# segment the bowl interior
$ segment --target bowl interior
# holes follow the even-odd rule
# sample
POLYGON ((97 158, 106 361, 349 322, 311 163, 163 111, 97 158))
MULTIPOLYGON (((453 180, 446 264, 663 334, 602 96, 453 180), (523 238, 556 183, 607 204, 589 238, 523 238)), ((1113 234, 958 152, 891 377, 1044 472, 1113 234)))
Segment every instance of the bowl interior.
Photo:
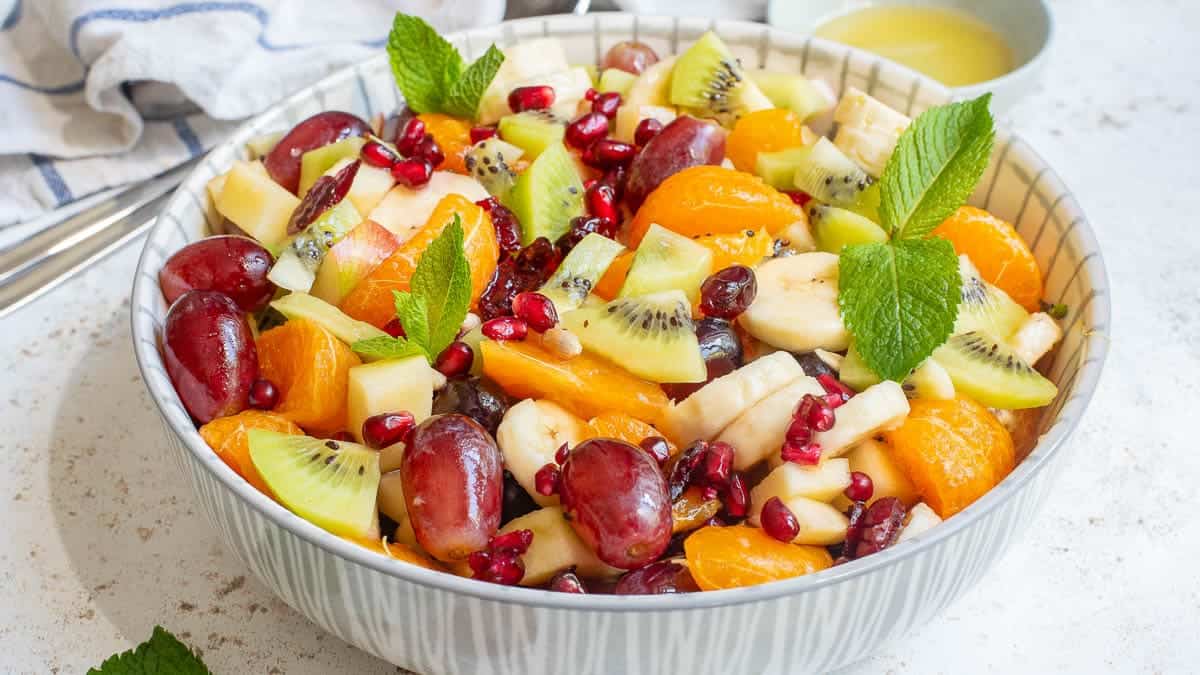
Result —
MULTIPOLYGON (((168 203, 149 235, 136 274, 131 308, 135 353, 145 381, 168 426, 200 464, 230 490, 276 524, 338 556, 411 581, 478 596, 528 604, 584 609, 659 610, 753 601, 865 573, 953 534, 1002 502, 1039 469, 1075 425, 1096 384, 1105 353, 1109 315, 1107 280, 1097 243, 1074 198, 1050 168, 1015 134, 1000 130, 991 164, 970 202, 1012 222, 1031 245, 1046 276, 1046 297, 1071 307, 1064 324, 1065 337, 1045 373, 1061 387, 1058 399, 1042 412, 1036 423, 1040 442, 1009 477, 982 499, 938 528, 874 556, 813 575, 758 587, 667 598, 562 598, 545 591, 499 587, 426 570, 385 558, 320 530, 259 493, 224 464, 203 442, 182 406, 166 374, 158 347, 158 335, 167 309, 157 285, 157 273, 172 252, 206 235, 215 218, 206 193, 206 183, 245 155, 245 141, 259 134, 284 129, 321 110, 342 109, 365 117, 395 109, 400 103, 385 55, 379 55, 297 93, 247 123, 208 155, 168 203)), ((708 29, 715 29, 747 65, 801 73, 825 80, 837 91, 856 86, 910 115, 950 99, 950 92, 932 80, 870 54, 818 39, 801 37, 758 24, 598 13, 585 17, 561 16, 522 20, 454 35, 451 39, 467 58, 474 58, 493 42, 502 47, 534 36, 562 36, 572 62, 596 63, 612 43, 635 38, 651 44, 661 54, 678 53, 708 29)))

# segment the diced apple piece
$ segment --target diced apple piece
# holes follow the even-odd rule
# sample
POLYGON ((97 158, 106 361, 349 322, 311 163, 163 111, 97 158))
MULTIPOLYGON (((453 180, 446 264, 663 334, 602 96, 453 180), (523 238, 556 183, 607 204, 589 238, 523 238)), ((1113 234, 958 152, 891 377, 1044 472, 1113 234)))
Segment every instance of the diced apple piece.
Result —
POLYGON ((378 337, 386 337, 387 333, 368 323, 356 320, 346 315, 338 308, 320 299, 304 293, 291 293, 272 302, 270 306, 289 319, 307 319, 322 326, 340 340, 351 345, 355 342, 378 337))
POLYGON ((368 219, 357 226, 330 249, 319 268, 310 294, 332 305, 338 305, 353 288, 398 247, 395 235, 375 222, 368 219))
POLYGON ((448 194, 460 194, 472 202, 487 199, 490 195, 482 185, 472 178, 451 172, 439 171, 433 173, 429 183, 423 187, 414 189, 398 184, 390 190, 368 215, 368 219, 376 222, 395 234, 400 245, 407 242, 426 222, 438 203, 448 194))
POLYGON ((253 137, 246 143, 246 147, 252 159, 260 159, 269 153, 277 144, 280 139, 284 136, 284 132, 272 132, 253 137))
POLYGON ((526 572, 520 585, 531 586, 543 584, 560 571, 574 566, 579 577, 594 578, 616 576, 620 571, 605 564, 579 539, 565 518, 562 508, 557 506, 543 508, 512 520, 499 530, 501 534, 524 529, 530 530, 533 534, 532 544, 522 557, 526 572))
POLYGON ((378 498, 378 510, 398 524, 392 540, 420 550, 407 510, 407 506, 404 496, 400 470, 393 470, 382 475, 379 487, 378 498))
POLYGON ((362 425, 367 418, 380 413, 406 411, 412 414, 418 424, 431 415, 433 391, 433 371, 424 356, 414 356, 409 358, 385 360, 353 367, 349 370, 347 419, 350 432, 361 441, 362 425))
POLYGON ((785 502, 794 497, 803 497, 822 502, 829 502, 841 494, 850 483, 850 471, 848 459, 840 458, 826 460, 817 466, 803 466, 789 462, 775 469, 755 487, 751 491, 751 523, 757 525, 764 504, 773 497, 778 497, 785 502))
POLYGON ((677 115, 675 108, 661 106, 647 105, 623 105, 618 110, 616 117, 615 138, 627 143, 633 143, 636 129, 643 119, 654 119, 660 122, 665 126, 675 119, 677 115))
POLYGON ((560 39, 548 37, 522 41, 504 50, 504 60, 480 101, 477 117, 480 124, 491 124, 510 112, 507 105, 507 97, 516 83, 536 77, 567 70, 570 66, 560 39))
POLYGON ((803 497, 793 497, 782 500, 794 515, 799 525, 799 532, 792 542, 796 544, 830 546, 844 541, 849 521, 846 516, 828 503, 803 497))
POLYGON ((308 192, 312 185, 333 166, 346 159, 352 159, 358 156, 366 142, 364 137, 351 137, 306 151, 301 157, 301 172, 299 186, 299 194, 303 195, 308 192))
MULTIPOLYGON (((359 213, 370 213, 380 202, 388 192, 396 183, 388 170, 362 163, 359 168, 348 192, 347 197, 359 213)), ((353 156, 339 161, 328 169, 324 175, 333 176, 344 167, 355 160, 353 156)))
POLYGON ((913 538, 931 529, 944 521, 926 503, 920 502, 910 510, 903 528, 895 543, 900 543, 913 538))
MULTIPOLYGON (((868 505, 883 497, 896 497, 907 507, 911 506, 919 500, 919 496, 915 488, 890 455, 890 450, 884 443, 871 439, 866 439, 855 446, 845 456, 849 461, 850 470, 864 473, 872 479, 873 495, 868 505)), ((834 506, 845 507, 849 506, 849 500, 843 497, 836 502, 834 506)))
POLYGON ((292 213, 300 203, 299 199, 268 177, 259 164, 257 170, 252 163, 238 161, 226 175, 226 179, 216 202, 217 211, 234 223, 237 227, 269 248, 274 249, 287 240, 287 226, 292 213))

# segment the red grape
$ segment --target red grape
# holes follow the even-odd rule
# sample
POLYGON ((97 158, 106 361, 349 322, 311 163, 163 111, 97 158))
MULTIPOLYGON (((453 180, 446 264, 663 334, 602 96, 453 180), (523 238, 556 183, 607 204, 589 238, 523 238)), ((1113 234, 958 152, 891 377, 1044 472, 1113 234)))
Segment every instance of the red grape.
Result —
POLYGON ((741 342, 728 321, 716 318, 709 317, 696 322, 696 332, 702 356, 706 362, 707 376, 705 382, 695 383, 666 383, 662 385, 663 390, 675 401, 682 400, 696 391, 712 380, 727 374, 744 364, 743 350, 741 342))
POLYGON ((271 178, 292 193, 298 193, 300 176, 301 156, 307 151, 353 136, 361 136, 371 131, 370 126, 360 118, 352 114, 338 111, 325 111, 312 116, 293 127, 264 158, 264 164, 271 178))
POLYGON ((672 530, 671 507, 665 480, 655 460, 638 447, 612 439, 590 439, 577 446, 562 466, 560 496, 566 515, 576 533, 607 564, 624 569, 636 569, 658 558, 669 544, 672 530))
POLYGON ((504 486, 501 454, 491 436, 474 420, 462 414, 446 414, 432 417, 421 423, 413 432, 400 468, 408 512, 417 540, 426 551, 439 560, 450 562, 464 560, 473 552, 486 548, 491 537, 497 532, 501 521, 504 486))
POLYGON ((164 265, 159 275, 160 286, 168 305, 190 290, 214 290, 229 296, 244 312, 255 312, 264 308, 274 295, 275 285, 266 278, 273 263, 272 255, 253 239, 237 236, 216 236, 205 238, 188 245, 171 256, 164 265))
POLYGON ((258 360, 253 336, 242 309, 229 297, 216 291, 197 290, 188 292, 178 298, 168 311, 163 330, 163 347, 166 370, 185 408, 196 421, 202 424, 219 417, 235 414, 247 408, 250 388, 258 377, 258 360))
POLYGON ((699 592, 700 589, 685 566, 668 560, 656 562, 623 575, 616 585, 614 592, 618 595, 643 595, 699 592))
POLYGON ((687 116, 681 116, 670 123, 648 142, 632 162, 626 188, 626 198, 631 208, 636 209, 650 192, 670 176, 688 167, 699 165, 719 165, 724 158, 726 132, 717 125, 687 116))
POLYGON ((648 67, 658 62, 659 58, 655 51, 646 44, 636 41, 624 41, 618 43, 608 50, 601 64, 601 69, 616 68, 637 75, 641 73, 648 67))

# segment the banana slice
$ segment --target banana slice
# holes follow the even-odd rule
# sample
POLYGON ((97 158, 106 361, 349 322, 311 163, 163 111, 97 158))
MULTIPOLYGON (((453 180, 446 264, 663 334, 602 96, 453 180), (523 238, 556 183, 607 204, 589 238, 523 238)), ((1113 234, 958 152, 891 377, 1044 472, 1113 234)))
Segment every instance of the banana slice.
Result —
POLYGON ((919 502, 910 511, 906 523, 897 539, 896 544, 909 540, 943 522, 941 518, 924 502, 919 502))
POLYGON ((1009 340, 1009 344, 1020 358, 1026 363, 1032 366, 1055 346, 1062 336, 1062 331, 1055 320, 1046 313, 1039 312, 1030 315, 1009 340))
POLYGON ((517 481, 539 505, 548 506, 560 503, 557 495, 547 496, 537 493, 535 479, 537 471, 547 464, 553 462, 555 453, 564 442, 572 448, 587 437, 587 428, 585 422, 551 401, 527 399, 508 409, 497 430, 496 437, 507 468, 517 481))
MULTIPOLYGON (((833 545, 844 541, 849 522, 846 516, 828 503, 800 496, 795 496, 782 500, 795 517, 799 525, 799 531, 791 543, 805 545, 819 545, 824 546, 833 545)), ((758 524, 757 514, 751 521, 752 526, 758 524)))
POLYGON ((561 507, 554 506, 541 509, 512 520, 500 530, 501 534, 522 529, 530 529, 534 535, 531 545, 522 558, 525 568, 525 574, 520 584, 527 586, 539 585, 546 582, 558 572, 574 566, 578 574, 586 578, 600 578, 617 576, 621 571, 604 564, 575 533, 565 518, 561 507))
POLYGON ((851 482, 849 461, 844 458, 835 458, 824 461, 817 466, 803 466, 793 463, 786 463, 776 468, 751 490, 751 524, 758 524, 763 505, 773 497, 778 497, 785 502, 794 497, 803 497, 821 502, 830 502, 840 495, 851 482))
POLYGON ((881 175, 888 160, 893 153, 900 136, 911 123, 911 119, 856 88, 851 87, 843 96, 834 112, 834 121, 840 125, 833 143, 866 171, 877 178, 881 175))
POLYGON ((777 348, 795 352, 811 351, 818 348, 830 351, 843 351, 849 346, 850 336, 841 320, 838 304, 838 255, 824 252, 810 252, 766 261, 755 270, 758 292, 755 300, 739 319, 742 326, 753 336, 777 348))
POLYGON ((814 378, 803 375, 782 388, 753 405, 722 431, 718 440, 726 442, 736 448, 734 465, 737 470, 744 471, 770 456, 772 452, 778 452, 784 440, 784 436, 799 402, 805 394, 823 395, 825 391, 814 378))
POLYGON ((743 366, 735 371, 714 380, 666 411, 663 422, 663 431, 682 448, 699 439, 711 439, 750 407, 804 374, 796 360, 786 352, 774 352, 743 366))
MULTIPOLYGON (((835 411, 835 424, 830 430, 813 434, 813 441, 821 445, 823 458, 831 458, 840 456, 859 443, 882 431, 894 428, 903 422, 910 410, 908 399, 900 385, 892 381, 885 381, 870 387, 852 398, 835 411)), ((769 457, 770 466, 776 467, 784 463, 777 448, 769 457)))

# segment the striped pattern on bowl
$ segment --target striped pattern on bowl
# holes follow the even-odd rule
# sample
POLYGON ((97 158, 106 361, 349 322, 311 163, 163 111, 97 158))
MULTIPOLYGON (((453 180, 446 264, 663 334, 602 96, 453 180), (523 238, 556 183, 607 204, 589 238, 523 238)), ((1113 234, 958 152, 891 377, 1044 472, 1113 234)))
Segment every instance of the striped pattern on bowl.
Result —
MULTIPOLYGON (((166 207, 148 238, 136 273, 131 311, 134 347, 141 372, 164 421, 166 445, 189 478, 202 508, 228 548, 283 600, 335 635, 397 665, 423 673, 624 673, 818 673, 850 663, 928 620, 979 580, 1035 516, 1065 461, 1064 445, 1095 389, 1107 349, 1110 316, 1108 282, 1096 240, 1075 199, 1045 162, 1016 133, 999 132, 992 163, 971 201, 1014 223, 1031 245, 1046 274, 1046 296, 1069 305, 1065 337, 1047 372, 1062 393, 1040 418, 1041 441, 1006 480, 973 505, 935 529, 874 556, 813 575, 757 587, 691 595, 646 597, 574 596, 485 584, 392 561, 318 529, 254 490, 212 453, 196 432, 166 376, 156 341, 166 309, 157 284, 157 273, 169 254, 204 235, 209 223, 205 183, 244 155, 244 141, 260 133, 284 129, 319 110, 343 109, 365 116, 393 110, 399 102, 385 56, 381 55, 299 92, 251 121, 204 160, 166 207)), ((539 35, 562 37, 573 62, 596 62, 614 42, 632 38, 649 42, 661 55, 677 53, 709 28, 715 29, 747 65, 797 72, 827 80, 837 91, 854 85, 909 114, 948 100, 949 92, 932 81, 866 53, 748 23, 601 14, 524 20, 455 35, 450 39, 470 58, 494 42, 502 46, 539 35)))

